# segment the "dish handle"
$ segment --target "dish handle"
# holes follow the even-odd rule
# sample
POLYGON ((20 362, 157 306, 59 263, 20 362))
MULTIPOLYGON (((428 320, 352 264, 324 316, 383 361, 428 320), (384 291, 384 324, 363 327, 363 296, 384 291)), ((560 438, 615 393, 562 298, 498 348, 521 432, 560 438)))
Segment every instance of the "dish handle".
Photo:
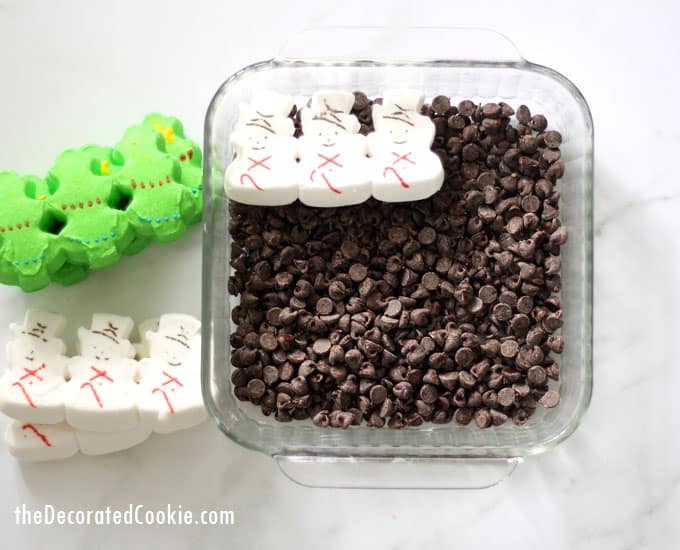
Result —
POLYGON ((274 459, 285 476, 302 486, 318 488, 367 489, 481 489, 493 487, 511 475, 522 460, 521 458, 499 458, 481 459, 430 457, 425 458, 389 457, 339 457, 308 455, 275 455, 274 459))
POLYGON ((307 29, 295 34, 282 46, 276 61, 325 61, 365 63, 424 61, 433 62, 443 60, 447 62, 508 64, 524 62, 517 48, 511 40, 497 31, 483 28, 371 26, 331 26, 307 29))

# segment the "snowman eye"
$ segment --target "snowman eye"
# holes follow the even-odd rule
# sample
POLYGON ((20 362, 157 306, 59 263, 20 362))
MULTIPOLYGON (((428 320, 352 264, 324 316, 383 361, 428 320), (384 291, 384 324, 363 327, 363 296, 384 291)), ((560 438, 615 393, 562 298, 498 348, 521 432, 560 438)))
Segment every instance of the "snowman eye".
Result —
POLYGON ((324 136, 323 135, 322 132, 319 132, 318 135, 320 137, 324 136))

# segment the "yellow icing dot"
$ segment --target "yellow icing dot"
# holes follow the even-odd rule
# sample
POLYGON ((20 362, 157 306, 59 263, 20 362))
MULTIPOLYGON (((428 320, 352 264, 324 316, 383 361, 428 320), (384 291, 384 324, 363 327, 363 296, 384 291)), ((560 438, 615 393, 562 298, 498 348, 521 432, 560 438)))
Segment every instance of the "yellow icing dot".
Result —
POLYGON ((110 174, 109 165, 109 161, 105 159, 100 161, 100 171, 101 175, 105 175, 110 174))
POLYGON ((42 194, 38 196, 37 199, 42 201, 46 199, 46 195, 44 194, 42 194))
POLYGON ((151 121, 154 127, 163 137, 166 143, 172 143, 175 139, 174 133, 174 129, 170 126, 164 126, 156 121, 151 121))

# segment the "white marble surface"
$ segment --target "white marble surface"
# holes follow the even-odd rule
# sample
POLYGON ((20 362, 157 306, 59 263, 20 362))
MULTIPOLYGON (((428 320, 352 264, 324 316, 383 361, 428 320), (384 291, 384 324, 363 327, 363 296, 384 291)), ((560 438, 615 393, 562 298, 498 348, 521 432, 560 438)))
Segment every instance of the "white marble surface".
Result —
MULTIPOLYGON (((225 77, 246 64, 273 56, 289 33, 306 26, 349 23, 358 16, 366 23, 484 25, 511 36, 527 59, 561 70, 580 87, 592 107, 596 131, 595 389, 590 409, 576 434, 549 454, 528 458, 507 481, 492 489, 472 492, 308 490, 285 479, 270 458, 238 447, 209 424, 185 433, 155 437, 131 451, 103 458, 79 458, 46 465, 20 466, 0 448, 0 530, 3 548, 262 548, 422 548, 442 546, 462 548, 639 549, 665 550, 680 547, 677 509, 680 505, 680 370, 674 365, 679 294, 674 285, 680 270, 677 164, 680 142, 677 110, 680 7, 669 1, 631 7, 614 2, 557 1, 460 3, 451 2, 389 3, 344 0, 337 9, 304 2, 272 2, 266 12, 262 2, 177 2, 150 3, 0 0, 0 115, 1 127, 0 167, 43 173, 61 148, 86 142, 113 142, 125 125, 152 109, 180 114, 192 136, 201 135, 203 115, 213 92, 225 77), (234 527, 16 527, 12 510, 22 505, 91 508, 144 504, 152 509, 174 503, 189 508, 231 508, 237 513, 234 527)), ((142 318, 168 309, 200 314, 200 231, 196 228, 175 246, 155 247, 70 289, 54 288, 28 296, 13 288, 0 288, 0 341, 7 337, 4 327, 31 306, 61 310, 83 323, 93 310, 116 310, 142 318)), ((431 46, 446 58, 445 43, 431 46)))

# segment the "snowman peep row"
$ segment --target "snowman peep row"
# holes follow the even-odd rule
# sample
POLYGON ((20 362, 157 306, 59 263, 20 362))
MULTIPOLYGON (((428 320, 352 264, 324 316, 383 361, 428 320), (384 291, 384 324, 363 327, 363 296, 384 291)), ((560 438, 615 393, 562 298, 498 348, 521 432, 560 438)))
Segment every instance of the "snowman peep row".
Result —
POLYGON ((91 329, 78 329, 79 355, 71 358, 66 356, 66 347, 61 337, 66 325, 65 317, 51 313, 28 311, 23 325, 12 325, 13 338, 7 345, 8 368, 0 380, 0 411, 13 419, 7 427, 5 438, 8 450, 19 459, 33 461, 65 458, 79 452, 91 455, 105 454, 125 449, 143 442, 152 432, 169 433, 196 425, 206 418, 200 386, 200 323, 191 316, 171 314, 140 325, 141 343, 136 346, 128 339, 135 325, 131 318, 106 314, 94 314, 91 329))
POLYGON ((366 136, 359 134, 360 122, 350 112, 354 102, 354 93, 338 91, 320 91, 314 94, 308 106, 301 110, 302 136, 296 139, 293 121, 289 116, 295 103, 292 97, 272 92, 259 92, 254 95, 251 104, 240 104, 238 123, 230 138, 235 155, 225 174, 225 190, 229 198, 240 203, 264 206, 288 205, 298 199, 310 207, 332 207, 359 204, 371 197, 387 202, 400 202, 418 200, 431 196, 440 189, 444 179, 444 171, 439 157, 430 150, 436 130, 431 120, 420 114, 424 101, 424 95, 415 90, 390 90, 385 92, 382 103, 373 105, 374 131, 366 136))

